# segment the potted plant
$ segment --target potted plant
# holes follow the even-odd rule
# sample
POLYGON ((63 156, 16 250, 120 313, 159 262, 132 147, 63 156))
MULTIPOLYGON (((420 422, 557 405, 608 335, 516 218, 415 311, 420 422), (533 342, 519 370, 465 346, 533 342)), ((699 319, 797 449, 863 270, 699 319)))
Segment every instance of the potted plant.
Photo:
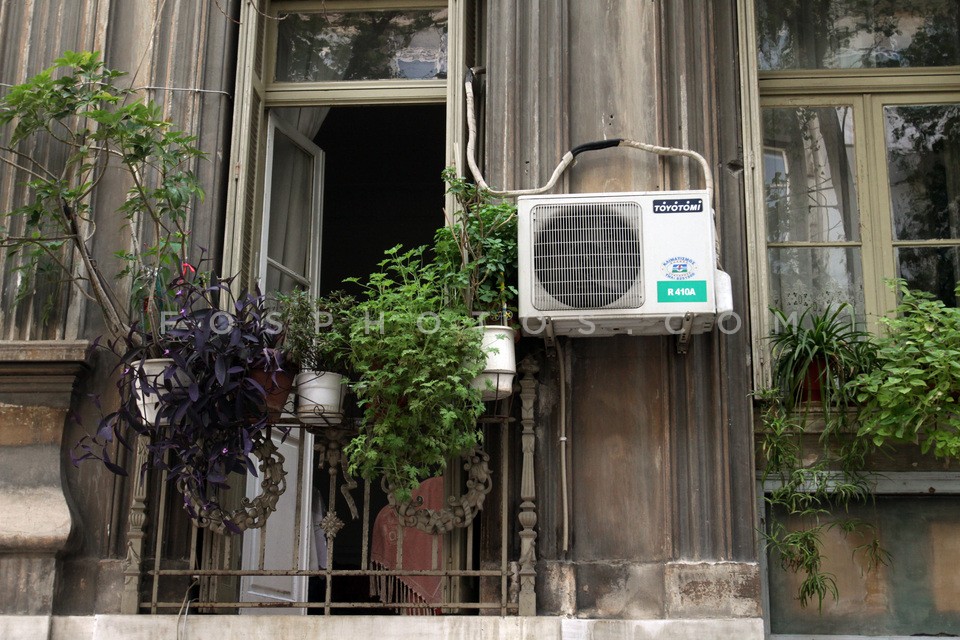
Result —
POLYGON ((146 436, 147 467, 164 470, 183 495, 184 507, 199 524, 221 531, 239 532, 248 527, 260 526, 276 505, 282 485, 281 460, 263 432, 268 423, 264 388, 254 377, 254 371, 262 365, 263 351, 274 347, 279 328, 263 295, 245 292, 235 297, 231 292, 231 280, 214 278, 207 282, 176 280, 174 298, 181 307, 177 318, 158 340, 168 361, 156 377, 147 376, 143 365, 154 337, 148 337, 138 322, 131 326, 131 334, 111 343, 122 364, 117 386, 122 400, 119 409, 103 416, 96 435, 85 437, 77 446, 73 460, 98 459, 114 472, 126 476, 126 471, 110 460, 108 450, 114 439, 129 449, 132 435, 146 436), (231 513, 220 504, 220 493, 230 485, 231 475, 258 474, 253 458, 259 458, 261 473, 269 468, 273 483, 256 499, 231 513), (153 421, 141 413, 145 401, 138 391, 155 395, 156 413, 153 421))
POLYGON ((299 290, 289 294, 279 294, 277 298, 281 312, 281 319, 284 329, 283 349, 287 358, 298 365, 300 370, 295 379, 297 394, 297 417, 306 424, 335 425, 342 421, 342 405, 346 389, 345 378, 349 348, 350 314, 355 303, 353 298, 341 292, 335 292, 325 297, 315 298, 306 291, 299 290))
POLYGON ((868 502, 871 493, 864 472, 869 443, 848 428, 856 403, 848 382, 872 368, 875 356, 868 334, 856 328, 848 305, 842 304, 821 313, 809 308, 795 317, 773 308, 777 329, 772 335, 773 387, 758 392, 760 423, 758 456, 763 467, 761 481, 775 485, 763 497, 772 514, 761 533, 772 556, 784 570, 799 574, 797 597, 802 608, 815 601, 821 610, 825 597, 839 598, 840 593, 833 575, 823 569, 823 535, 834 529, 845 535, 856 533, 870 536, 870 542, 858 548, 871 568, 889 562, 889 555, 880 544, 873 526, 847 514, 849 506, 868 502), (788 527, 781 518, 790 518, 794 523, 788 527))
POLYGON ((164 355, 168 346, 161 332, 167 315, 176 315, 177 306, 168 283, 178 278, 196 278, 196 268, 191 264, 186 225, 192 205, 204 195, 191 164, 203 155, 190 136, 165 119, 160 105, 140 99, 134 90, 118 86, 122 73, 105 68, 97 52, 67 52, 49 68, 9 91, 0 101, 0 125, 13 127, 8 143, 0 147, 0 162, 29 175, 32 201, 4 215, 16 221, 0 230, 0 245, 10 257, 17 257, 20 282, 18 300, 32 294, 37 276, 59 271, 55 295, 60 292, 59 282, 69 282, 84 298, 99 307, 110 343, 129 346, 130 353, 120 353, 122 369, 134 375, 133 397, 142 392, 140 411, 147 422, 155 423, 158 405, 154 387, 175 384, 164 355), (105 215, 95 224, 92 191, 108 171, 120 171, 128 177, 129 189, 115 216, 128 233, 114 253, 119 261, 98 260, 94 248, 104 233, 111 233, 105 215), (53 152, 45 156, 24 154, 21 146, 50 147, 53 152))
POLYGON ((808 307, 797 317, 789 316, 782 310, 772 309, 777 329, 770 337, 773 362, 773 386, 782 393, 785 410, 790 411, 798 407, 808 407, 812 403, 818 403, 827 415, 838 409, 845 411, 852 403, 845 384, 871 366, 869 334, 857 328, 849 304, 843 303, 819 313, 808 307))
POLYGON ((862 374, 851 382, 850 390, 860 404, 858 416, 859 435, 870 440, 876 446, 892 443, 919 443, 922 452, 932 451, 938 457, 949 459, 960 458, 960 314, 960 309, 949 307, 929 293, 910 289, 904 280, 895 280, 890 284, 897 288, 900 298, 895 317, 880 318, 887 331, 874 339, 877 347, 875 368, 862 374))
POLYGON ((405 502, 422 480, 441 473, 449 459, 476 447, 481 438, 476 422, 484 409, 479 392, 471 384, 483 368, 480 334, 470 329, 475 323, 463 306, 452 306, 444 290, 441 269, 424 258, 424 246, 404 252, 398 246, 388 251, 378 270, 364 281, 350 280, 364 289, 353 314, 350 332, 350 362, 355 378, 352 384, 362 413, 359 433, 346 447, 351 470, 370 480, 382 476, 398 502, 405 502))
POLYGON ((515 309, 516 294, 517 234, 516 206, 510 203, 497 201, 486 191, 458 177, 452 167, 442 172, 449 193, 455 197, 458 207, 456 214, 448 219, 448 224, 436 232, 434 243, 435 260, 441 275, 443 285, 456 302, 477 318, 483 334, 482 345, 486 360, 485 368, 473 383, 482 392, 484 400, 499 400, 512 394, 516 365, 514 344, 517 337, 516 330, 509 325, 515 309))

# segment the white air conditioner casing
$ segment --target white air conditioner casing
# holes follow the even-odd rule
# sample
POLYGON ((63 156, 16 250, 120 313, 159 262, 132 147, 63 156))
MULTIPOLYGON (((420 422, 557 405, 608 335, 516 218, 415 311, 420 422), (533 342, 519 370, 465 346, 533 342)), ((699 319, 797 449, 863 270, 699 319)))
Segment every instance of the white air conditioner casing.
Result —
POLYGON ((519 314, 525 335, 602 336, 620 334, 643 335, 681 333, 688 313, 687 330, 691 333, 709 332, 716 322, 719 285, 721 304, 729 306, 729 278, 716 269, 716 242, 713 210, 706 190, 528 196, 518 198, 519 251, 519 314))

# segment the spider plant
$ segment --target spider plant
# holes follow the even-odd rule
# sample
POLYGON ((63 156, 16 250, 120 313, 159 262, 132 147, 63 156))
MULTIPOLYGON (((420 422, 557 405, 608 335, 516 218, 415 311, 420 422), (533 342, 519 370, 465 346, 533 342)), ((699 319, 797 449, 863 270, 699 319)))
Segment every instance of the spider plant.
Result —
POLYGON ((843 303, 820 312, 808 307, 799 316, 786 314, 783 310, 771 308, 777 329, 770 337, 774 366, 773 377, 774 387, 783 394, 783 401, 787 410, 808 406, 819 401, 826 415, 838 409, 842 414, 851 404, 853 399, 846 387, 848 382, 864 371, 870 369, 875 356, 868 334, 857 327, 850 305, 843 303))

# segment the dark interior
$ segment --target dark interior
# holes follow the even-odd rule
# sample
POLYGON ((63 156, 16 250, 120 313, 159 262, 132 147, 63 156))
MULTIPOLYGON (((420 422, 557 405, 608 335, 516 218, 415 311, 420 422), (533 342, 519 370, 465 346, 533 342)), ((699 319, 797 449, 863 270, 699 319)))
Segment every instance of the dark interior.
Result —
MULTIPOLYGON (((441 180, 445 143, 445 107, 441 105, 336 107, 331 109, 314 141, 325 152, 323 200, 323 217, 320 290, 323 294, 340 288, 357 294, 357 286, 343 283, 343 278, 364 276, 375 270, 385 250, 399 244, 409 248, 432 242, 434 232, 443 222, 444 187, 441 180)), ((360 521, 345 517, 345 528, 338 533, 334 547, 333 568, 338 569, 360 569, 362 528, 360 521)), ((333 602, 378 600, 370 594, 369 578, 342 576, 333 580, 333 602)), ((371 485, 371 521, 388 502, 378 482, 371 485)), ((324 578, 311 578, 309 599, 323 601, 325 586, 324 578)), ((371 609, 338 609, 337 613, 386 614, 395 612, 386 608, 371 609)), ((318 485, 326 496, 328 475, 320 472, 317 477, 318 485)), ((349 514, 346 504, 337 504, 337 512, 343 516, 349 514)), ((322 609, 310 609, 311 614, 322 613, 322 609)), ((363 510, 362 495, 357 506, 363 510)))
POLYGON ((443 224, 443 186, 440 175, 444 165, 445 131, 445 107, 441 105, 337 107, 331 109, 314 141, 325 153, 321 271, 320 287, 323 294, 343 287, 356 294, 356 288, 342 285, 343 278, 370 274, 382 258, 384 250, 399 244, 410 247, 431 242, 436 228, 443 224))

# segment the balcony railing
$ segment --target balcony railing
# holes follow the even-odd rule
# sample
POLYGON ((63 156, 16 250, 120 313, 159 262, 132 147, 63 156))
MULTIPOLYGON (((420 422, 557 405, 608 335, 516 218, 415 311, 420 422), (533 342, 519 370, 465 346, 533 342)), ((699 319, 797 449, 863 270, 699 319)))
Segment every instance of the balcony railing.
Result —
MULTIPOLYGON (((443 478, 425 481, 410 502, 398 505, 380 483, 351 477, 342 449, 351 436, 350 429, 287 423, 288 433, 275 428, 265 438, 282 458, 284 473, 274 473, 276 491, 285 486, 263 527, 247 529, 242 535, 228 535, 196 526, 180 506, 182 498, 162 473, 132 475, 122 612, 173 613, 177 612, 338 614, 359 613, 434 615, 463 614, 536 615, 535 577, 536 493, 534 484, 536 363, 529 358, 520 365, 519 393, 491 408, 491 414, 482 418, 484 448, 468 453, 459 464, 449 466, 443 478)), ((263 478, 248 477, 247 496, 262 490, 263 478)), ((137 447, 136 469, 146 456, 143 441, 137 447)), ((233 499, 238 503, 245 498, 239 486, 233 499)))

